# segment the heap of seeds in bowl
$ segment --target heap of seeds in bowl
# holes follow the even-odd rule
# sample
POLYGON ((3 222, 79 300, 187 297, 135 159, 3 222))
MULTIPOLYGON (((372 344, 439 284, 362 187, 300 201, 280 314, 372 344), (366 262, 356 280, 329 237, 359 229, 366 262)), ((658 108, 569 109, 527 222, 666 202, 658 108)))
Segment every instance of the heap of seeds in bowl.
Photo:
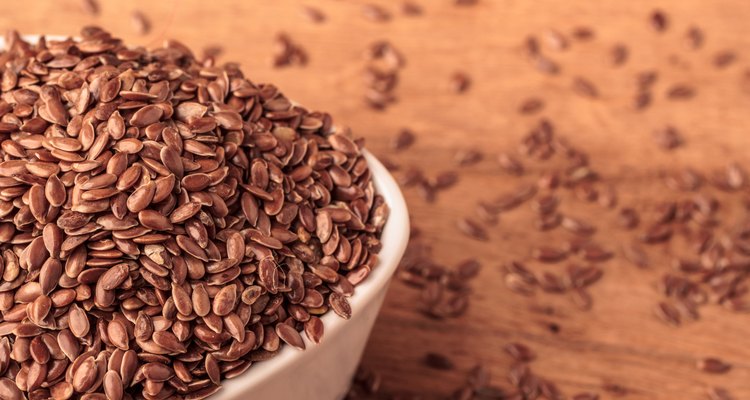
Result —
POLYGON ((0 397, 4 399, 201 399, 219 391, 221 380, 239 375, 253 363, 273 357, 284 343, 304 349, 303 334, 316 344, 324 336, 320 316, 331 310, 345 319, 352 315, 347 298, 376 264, 388 208, 377 193, 359 141, 334 128, 329 115, 295 106, 272 85, 256 84, 245 78, 236 65, 217 66, 210 60, 198 61, 185 46, 173 41, 158 49, 129 48, 100 28, 84 28, 79 39, 26 41, 14 33, 9 34, 1 58, 0 139, 0 397))

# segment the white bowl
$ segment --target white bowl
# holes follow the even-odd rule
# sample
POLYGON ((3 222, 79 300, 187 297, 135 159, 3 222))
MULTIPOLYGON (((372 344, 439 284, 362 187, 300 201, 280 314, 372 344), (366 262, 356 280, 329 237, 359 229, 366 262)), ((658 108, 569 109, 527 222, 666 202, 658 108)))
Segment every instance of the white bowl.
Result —
MULTIPOLYGON (((325 330, 321 344, 314 344, 303 334, 307 349, 302 351, 286 346, 272 359, 254 364, 242 375, 233 379, 222 381, 222 390, 212 396, 210 400, 245 400, 250 398, 260 400, 290 400, 294 399, 315 400, 342 399, 346 394, 363 352, 393 275, 404 253, 409 237, 409 221, 406 203, 398 186, 386 168, 370 153, 363 151, 371 171, 377 192, 383 196, 390 209, 390 214, 382 234, 382 249, 379 255, 379 261, 365 281, 356 287, 354 295, 349 299, 352 310, 352 319, 345 320, 330 312, 321 317, 325 330)), ((24 35, 24 39, 30 42, 38 41, 39 35, 24 35)), ((47 35, 47 40, 62 40, 66 37, 47 35)), ((4 38, 0 36, 0 49, 5 46, 4 38)))

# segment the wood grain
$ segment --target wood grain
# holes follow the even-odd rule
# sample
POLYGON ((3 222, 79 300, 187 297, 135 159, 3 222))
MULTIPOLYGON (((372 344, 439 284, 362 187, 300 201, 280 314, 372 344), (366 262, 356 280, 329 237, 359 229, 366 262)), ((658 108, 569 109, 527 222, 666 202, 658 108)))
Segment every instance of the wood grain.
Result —
MULTIPOLYGON (((750 398, 750 348, 744 344, 750 332, 749 318, 714 306, 703 309, 701 320, 673 329, 653 318, 652 309, 657 300, 656 281, 669 267, 667 254, 682 251, 676 245, 653 251, 659 260, 650 271, 638 271, 618 258, 605 264, 605 277, 592 288, 593 311, 577 311, 565 297, 539 294, 526 299, 505 289, 498 265, 510 259, 526 259, 534 242, 565 239, 564 231, 542 234, 528 228, 529 207, 502 216, 487 245, 455 234, 455 219, 471 212, 476 202, 508 190, 551 167, 532 163, 526 177, 514 178, 500 172, 491 154, 513 150, 536 119, 517 115, 518 104, 530 95, 546 99, 544 115, 553 120, 559 132, 590 154, 595 168, 619 187, 621 204, 646 206, 667 195, 655 172, 692 164, 705 171, 747 158, 750 97, 742 80, 750 60, 746 50, 750 45, 750 2, 726 0, 597 1, 577 0, 480 0, 475 7, 455 7, 450 0, 421 0, 425 15, 412 18, 401 16, 396 1, 380 1, 395 17, 381 25, 362 17, 362 1, 315 1, 328 18, 324 24, 312 24, 301 12, 302 3, 294 1, 188 0, 100 1, 100 16, 84 14, 78 0, 38 0, 30 2, 0 2, 0 26, 28 33, 75 35, 84 24, 101 24, 131 43, 154 47, 166 38, 178 39, 196 49, 219 44, 224 50, 221 60, 239 61, 253 81, 273 82, 300 103, 331 112, 338 122, 367 138, 369 148, 404 165, 419 165, 431 175, 454 167, 452 160, 455 150, 473 147, 483 150, 489 157, 477 166, 462 169, 459 184, 440 195, 436 204, 424 204, 414 190, 406 190, 413 222, 434 249, 435 258, 449 267, 468 257, 479 256, 485 267, 474 284, 470 309, 464 317, 445 322, 428 319, 417 312, 418 292, 394 282, 365 355, 364 364, 382 373, 387 391, 417 393, 428 399, 445 397, 462 384, 466 372, 480 360, 492 370, 495 384, 507 388, 505 373, 511 361, 501 348, 509 341, 527 342, 540 356, 531 366, 537 374, 556 381, 567 395, 583 390, 601 392, 603 383, 615 383, 630 390, 629 399, 702 399, 708 386, 726 386, 738 400, 750 398), (363 106, 362 53, 369 43, 381 39, 391 40, 408 58, 397 91, 398 103, 381 113, 363 106), (525 36, 553 28, 565 34, 581 24, 595 28, 596 39, 550 55, 563 65, 558 76, 543 75, 531 68, 520 46, 525 36), (270 68, 274 34, 286 32, 309 52, 310 62, 306 68, 270 68), (654 89, 654 106, 642 113, 631 108, 637 71, 658 70, 660 78, 654 89), (682 131, 687 145, 667 154, 653 144, 651 133, 669 123, 682 131), (713 376, 696 371, 695 359, 708 355, 719 356, 735 365, 727 375, 713 376), (419 137, 413 149, 398 155, 390 154, 389 141, 401 127, 410 127, 419 137), (457 371, 431 371, 420 362, 427 351, 446 353, 457 363, 457 371), (585 76, 598 86, 601 96, 593 100, 574 95, 570 87, 575 76, 585 76), (671 85, 684 82, 695 85, 698 95, 690 101, 665 101, 665 93, 671 85), (689 51, 684 45, 684 32, 694 23, 706 31, 706 44, 700 51, 689 51), (459 96, 450 90, 449 77, 456 70, 466 71, 474 81, 468 92, 459 96), (667 32, 657 35, 648 23, 648 14, 657 6, 669 15, 667 32), (141 37, 133 29, 130 14, 139 9, 152 20, 153 32, 141 37), (619 42, 629 47, 629 60, 623 67, 611 68, 608 50, 619 42), (739 60, 721 71, 712 66, 713 55, 727 48, 738 51, 739 60), (549 323, 559 324, 560 333, 550 333, 549 323)), ((598 224, 598 241, 616 247, 627 235, 614 229, 614 212, 567 198, 562 210, 598 224)), ((729 210, 737 210, 739 195, 721 196, 729 210)), ((726 211, 722 218, 735 218, 738 212, 726 211)))

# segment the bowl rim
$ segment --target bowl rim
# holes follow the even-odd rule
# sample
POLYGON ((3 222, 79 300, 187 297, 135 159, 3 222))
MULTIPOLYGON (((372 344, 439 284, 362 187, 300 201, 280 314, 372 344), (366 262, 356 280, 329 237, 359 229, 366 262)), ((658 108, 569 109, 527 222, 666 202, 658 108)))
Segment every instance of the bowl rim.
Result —
MULTIPOLYGON (((362 153, 368 164, 377 193, 382 196, 389 208, 389 215, 381 236, 382 249, 379 255, 379 261, 365 280, 355 287, 355 292, 349 300, 354 315, 372 301, 382 290, 386 290, 405 251, 410 233, 410 223, 406 202, 400 189, 394 178, 381 162, 366 149, 362 149, 362 153)), ((348 321, 330 311, 320 317, 326 330, 321 343, 316 345, 305 335, 301 335, 306 345, 306 350, 299 350, 287 345, 283 347, 276 356, 268 360, 255 363, 241 375, 221 382, 222 389, 210 398, 220 400, 226 397, 230 398, 246 390, 251 390, 270 377, 288 367, 297 363, 306 358, 314 357, 327 337, 333 337, 346 326, 348 321)), ((76 36, 24 34, 23 39, 33 42, 43 36, 49 40, 67 40, 76 36)), ((5 38, 0 35, 0 47, 5 47, 5 38)))

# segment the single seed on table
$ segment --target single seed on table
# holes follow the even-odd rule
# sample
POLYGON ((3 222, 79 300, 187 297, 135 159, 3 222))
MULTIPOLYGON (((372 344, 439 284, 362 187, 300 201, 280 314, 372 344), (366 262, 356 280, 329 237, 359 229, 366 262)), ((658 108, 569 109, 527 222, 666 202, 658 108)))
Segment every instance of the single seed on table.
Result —
POLYGON ((505 351, 518 362, 530 362, 536 358, 536 354, 527 346, 521 343, 510 343, 503 347, 505 351))
POLYGON ((696 50, 702 47, 704 40, 704 34, 703 30, 696 26, 691 26, 687 31, 685 35, 685 43, 687 48, 691 50, 696 50))
POLYGON ((526 281, 522 276, 516 273, 507 273, 504 278, 504 283, 507 288, 514 292, 524 295, 532 295, 534 292, 534 286, 526 281))
POLYGON ((326 18, 325 14, 319 9, 315 7, 309 6, 303 6, 302 11, 303 15, 308 18, 312 22, 317 23, 321 23, 325 22, 326 18))
POLYGON ((599 97, 599 92, 596 86, 589 80, 585 78, 581 77, 575 77, 572 84, 573 92, 583 97, 591 98, 595 98, 599 97))
POLYGON ((535 114, 543 110, 545 106, 544 100, 535 97, 531 97, 524 100, 520 105, 518 109, 518 112, 523 115, 528 115, 535 114))
POLYGON ((735 399, 730 393, 727 389, 720 387, 712 387, 707 390, 707 395, 709 400, 733 400, 735 399))
POLYGON ((465 150, 458 150, 455 154, 454 158, 456 162, 459 166, 468 166, 473 165, 481 161, 484 155, 479 151, 475 149, 467 149, 465 150))
POLYGON ((489 235, 485 228, 483 227, 473 219, 464 217, 458 220, 457 225, 458 229, 464 234, 469 237, 481 241, 489 241, 489 235))
POLYGON ((611 61, 612 65, 616 67, 620 66, 626 63, 629 54, 628 49, 624 44, 619 43, 612 46, 610 51, 611 61))
POLYGON ((566 50, 569 44, 568 41, 563 34, 553 29, 547 29, 543 31, 541 36, 548 48, 552 50, 559 51, 566 50))
POLYGON ((658 146, 665 150, 672 150, 676 148, 682 144, 682 136, 678 130, 671 126, 666 126, 666 127, 656 130, 653 135, 654 140, 658 146))
POLYGON ((591 309, 593 302, 593 300, 590 295, 585 289, 581 288, 577 288, 570 291, 571 295, 571 299, 574 305, 578 308, 583 311, 587 311, 591 309))
POLYGON ((386 10, 382 7, 375 4, 369 3, 362 6, 362 12, 365 17, 370 20, 374 22, 388 22, 391 18, 391 14, 386 10))
POLYGON ((566 251, 556 248, 548 246, 540 246, 533 249, 531 253, 532 258, 542 262, 553 263, 561 261, 565 259, 569 255, 566 251))
POLYGON ((471 79, 468 74, 462 71, 456 71, 451 75, 450 79, 450 83, 452 90, 456 93, 460 94, 466 92, 470 88, 471 84, 471 79))
POLYGON ((698 360, 696 364, 697 369, 707 373, 720 374, 728 372, 732 368, 731 364, 726 363, 720 359, 712 357, 709 357, 698 360))
POLYGON ((93 16, 95 16, 99 15, 100 9, 99 5, 97 1, 98 0, 81 0, 81 6, 85 12, 93 16))
POLYGON ((145 35, 151 32, 151 23, 149 19, 140 11, 134 11, 131 15, 131 24, 135 32, 140 35, 145 35))
POLYGON ((639 239, 643 242, 649 244, 653 244, 662 242, 666 241, 670 239, 672 235, 672 229, 669 225, 663 224, 656 224, 647 229, 647 230, 639 235, 639 239))
POLYGON ((402 13, 407 16, 417 16, 422 15, 423 11, 422 7, 418 4, 414 2, 410 1, 404 1, 401 6, 402 13))
POLYGON ((497 158, 498 162, 503 169, 510 174, 518 176, 523 175, 524 171, 523 164, 510 154, 506 153, 500 153, 497 158))
POLYGON ((670 325, 676 326, 680 325, 680 315, 678 310, 672 305, 666 302, 659 302, 655 308, 655 312, 656 316, 666 323, 670 325))
POLYGON ((561 68, 559 64, 549 58, 544 56, 540 54, 537 54, 532 57, 532 64, 535 69, 541 73, 548 75, 556 75, 560 73, 561 68))
POLYGON ((572 400, 599 400, 599 395, 595 393, 585 392, 583 393, 579 393, 572 396, 572 400))
POLYGON ((391 147, 395 150, 402 150, 406 149, 410 147, 415 143, 416 137, 412 131, 408 127, 400 130, 391 142, 391 147))
POLYGON ((669 21, 666 15, 663 11, 657 9, 652 12, 649 17, 649 22, 652 28, 656 31, 660 33, 666 31, 669 25, 669 21))
POLYGON ((431 368, 439 370, 450 370, 454 369, 454 363, 446 355, 439 353, 430 352, 424 355, 423 361, 426 365, 431 368))
POLYGON ((726 50, 718 52, 714 56, 713 63, 716 68, 725 68, 732 64, 736 61, 737 57, 736 53, 730 50, 726 50))
POLYGON ((570 217, 563 217, 561 223, 562 227, 569 231, 578 235, 589 236, 595 233, 596 229, 594 226, 587 223, 578 219, 570 217))
POLYGON ((667 89, 667 98, 673 100, 686 100, 695 97, 695 89, 687 84, 677 84, 667 89))

